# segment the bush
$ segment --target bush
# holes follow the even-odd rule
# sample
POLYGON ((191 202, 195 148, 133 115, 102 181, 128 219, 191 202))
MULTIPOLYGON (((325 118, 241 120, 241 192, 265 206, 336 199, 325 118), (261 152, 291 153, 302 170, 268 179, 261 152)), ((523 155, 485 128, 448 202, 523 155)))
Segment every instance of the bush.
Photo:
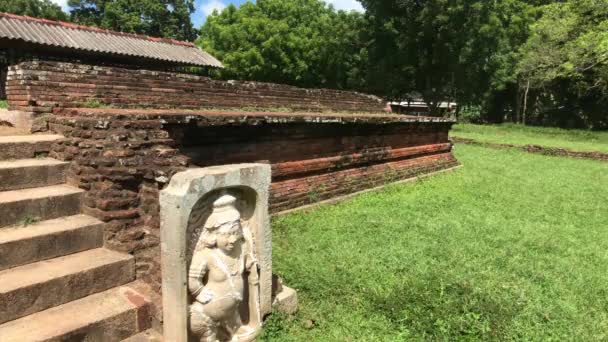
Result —
POLYGON ((472 106, 463 106, 460 110, 457 116, 458 121, 462 123, 483 123, 481 112, 481 106, 472 106))

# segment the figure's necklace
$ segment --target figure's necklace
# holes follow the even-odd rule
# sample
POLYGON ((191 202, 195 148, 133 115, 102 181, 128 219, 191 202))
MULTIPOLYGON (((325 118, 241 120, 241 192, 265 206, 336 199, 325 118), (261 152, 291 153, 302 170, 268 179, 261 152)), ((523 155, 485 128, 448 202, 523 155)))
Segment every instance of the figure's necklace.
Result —
POLYGON ((220 262, 224 265, 230 276, 236 276, 239 272, 240 266, 242 263, 242 254, 238 259, 234 259, 222 253, 220 253, 216 250, 214 250, 214 252, 218 258, 220 262))

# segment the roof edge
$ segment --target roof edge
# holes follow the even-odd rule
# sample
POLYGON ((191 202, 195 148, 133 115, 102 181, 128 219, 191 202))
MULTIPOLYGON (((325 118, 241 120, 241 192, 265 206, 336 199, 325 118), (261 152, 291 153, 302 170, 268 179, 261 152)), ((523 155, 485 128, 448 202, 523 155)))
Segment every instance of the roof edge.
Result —
POLYGON ((35 22, 43 24, 59 26, 80 30, 82 30, 119 36, 129 37, 139 39, 163 43, 191 47, 197 47, 194 43, 183 41, 167 38, 162 38, 139 34, 121 32, 90 26, 81 25, 62 21, 57 21, 46 19, 8 13, 0 12, 0 18, 4 17, 7 18, 35 22))

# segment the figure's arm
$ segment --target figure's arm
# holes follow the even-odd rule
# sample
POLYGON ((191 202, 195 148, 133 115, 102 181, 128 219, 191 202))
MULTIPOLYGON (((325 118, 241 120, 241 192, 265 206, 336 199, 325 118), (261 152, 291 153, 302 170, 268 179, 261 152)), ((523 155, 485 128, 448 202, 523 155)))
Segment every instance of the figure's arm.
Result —
POLYGON ((207 272, 208 268, 206 257, 204 253, 199 252, 194 254, 189 270, 188 281, 188 288, 191 294, 196 298, 202 291, 204 287, 203 279, 207 272))
POLYGON ((257 261, 252 255, 253 254, 248 253, 246 256, 245 261, 245 267, 248 272, 249 272, 249 282, 254 285, 258 284, 259 282, 259 269, 257 261))

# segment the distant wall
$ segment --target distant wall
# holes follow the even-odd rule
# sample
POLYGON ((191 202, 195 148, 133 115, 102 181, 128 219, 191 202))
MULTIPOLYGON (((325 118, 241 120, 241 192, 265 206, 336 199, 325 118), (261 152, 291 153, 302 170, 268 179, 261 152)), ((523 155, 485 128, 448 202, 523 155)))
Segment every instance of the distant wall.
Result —
POLYGON ((255 107, 256 108, 285 108, 304 111, 338 111, 381 112, 384 106, 381 99, 374 96, 353 92, 325 89, 307 89, 278 84, 256 82, 220 81, 194 75, 158 71, 126 69, 122 68, 47 61, 28 61, 9 67, 7 93, 11 109, 37 113, 50 113, 58 108, 77 107, 88 107, 92 105, 109 105, 122 108, 173 108, 182 109, 255 107))

